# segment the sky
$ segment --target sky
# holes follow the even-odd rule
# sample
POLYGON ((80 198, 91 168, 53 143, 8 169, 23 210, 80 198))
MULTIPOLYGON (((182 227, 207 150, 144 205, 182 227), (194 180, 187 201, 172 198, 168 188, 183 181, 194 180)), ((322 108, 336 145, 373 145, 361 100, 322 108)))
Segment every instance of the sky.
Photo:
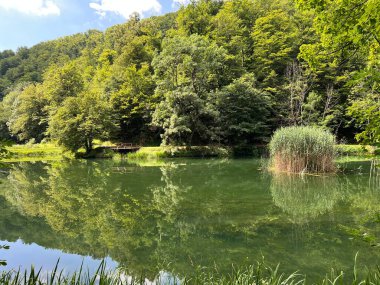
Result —
POLYGON ((154 15, 158 15, 177 10, 181 5, 186 4, 189 0, 0 0, 0 51, 7 49, 17 50, 17 48, 23 46, 30 47, 42 41, 51 40, 63 36, 86 31, 90 29, 104 30, 113 25, 125 22, 133 12, 138 12, 144 18, 154 15))

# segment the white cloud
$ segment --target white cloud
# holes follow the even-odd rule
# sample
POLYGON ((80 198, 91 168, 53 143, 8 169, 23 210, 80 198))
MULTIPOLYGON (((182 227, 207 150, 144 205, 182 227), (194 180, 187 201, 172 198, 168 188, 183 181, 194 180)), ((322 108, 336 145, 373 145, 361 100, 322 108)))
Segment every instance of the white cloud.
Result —
POLYGON ((106 16, 106 12, 113 12, 122 16, 127 19, 132 13, 137 12, 142 15, 147 12, 154 13, 159 13, 162 7, 158 0, 97 0, 98 3, 92 2, 88 5, 92 8, 97 11, 96 12, 102 16, 106 16))
POLYGON ((22 13, 32 15, 42 16, 53 15, 60 15, 60 9, 53 1, 49 0, 0 0, 0 8, 8 10, 15 10, 22 13))

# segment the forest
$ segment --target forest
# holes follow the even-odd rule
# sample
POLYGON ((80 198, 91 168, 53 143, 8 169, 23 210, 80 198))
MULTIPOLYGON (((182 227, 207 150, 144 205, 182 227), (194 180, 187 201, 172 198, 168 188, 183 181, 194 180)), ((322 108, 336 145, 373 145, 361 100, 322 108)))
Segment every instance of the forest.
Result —
POLYGON ((30 48, 20 47, 15 51, 7 50, 0 52, 0 140, 11 140, 19 143, 53 141, 74 152, 83 147, 88 153, 94 148, 94 140, 118 142, 132 142, 142 145, 225 145, 232 146, 266 144, 275 130, 282 126, 319 126, 334 133, 340 142, 358 142, 371 145, 380 145, 380 0, 295 0, 200 0, 181 7, 177 12, 143 19, 137 14, 132 14, 126 23, 110 27, 104 32, 94 30, 38 44, 30 48))

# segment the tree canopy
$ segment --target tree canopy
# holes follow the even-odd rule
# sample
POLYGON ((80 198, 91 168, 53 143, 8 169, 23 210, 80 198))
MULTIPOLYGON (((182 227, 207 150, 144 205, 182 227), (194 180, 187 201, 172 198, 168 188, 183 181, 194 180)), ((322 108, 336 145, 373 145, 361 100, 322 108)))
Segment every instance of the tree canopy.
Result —
POLYGON ((52 139, 74 151, 82 147, 90 151, 94 138, 119 142, 137 142, 141 144, 163 144, 185 145, 217 143, 231 145, 265 143, 276 128, 289 125, 317 125, 334 132, 340 140, 379 144, 379 97, 380 5, 378 0, 295 0, 238 0, 234 1, 200 0, 181 7, 177 12, 144 19, 135 14, 124 24, 114 26, 103 32, 93 30, 47 42, 29 48, 21 47, 16 51, 0 51, 0 138, 20 141, 52 139))

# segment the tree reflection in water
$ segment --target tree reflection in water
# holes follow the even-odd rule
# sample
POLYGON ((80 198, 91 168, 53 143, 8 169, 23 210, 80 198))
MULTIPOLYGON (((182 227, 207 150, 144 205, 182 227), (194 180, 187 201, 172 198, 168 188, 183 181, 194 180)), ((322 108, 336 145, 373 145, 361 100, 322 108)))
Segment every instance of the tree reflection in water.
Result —
POLYGON ((260 162, 249 160, 177 160, 146 167, 108 160, 68 161, 48 163, 24 163, 14 164, 0 191, 0 202, 4 210, 0 215, 0 239, 14 241, 21 237, 27 243, 33 242, 46 247, 98 258, 109 256, 123 267, 129 275, 145 276, 153 281, 158 272, 177 272, 179 277, 194 270, 193 265, 218 266, 221 273, 229 271, 232 263, 237 264, 253 263, 262 256, 275 266, 280 261, 284 270, 290 272, 297 270, 313 274, 325 273, 332 264, 344 269, 350 267, 356 251, 360 250, 368 264, 375 263, 380 254, 360 236, 364 231, 372 236, 379 236, 379 223, 374 218, 379 212, 380 201, 378 188, 374 182, 368 183, 369 172, 362 175, 341 175, 322 177, 275 176, 265 175, 259 171, 260 162), (293 236, 301 231, 296 240, 293 236))

